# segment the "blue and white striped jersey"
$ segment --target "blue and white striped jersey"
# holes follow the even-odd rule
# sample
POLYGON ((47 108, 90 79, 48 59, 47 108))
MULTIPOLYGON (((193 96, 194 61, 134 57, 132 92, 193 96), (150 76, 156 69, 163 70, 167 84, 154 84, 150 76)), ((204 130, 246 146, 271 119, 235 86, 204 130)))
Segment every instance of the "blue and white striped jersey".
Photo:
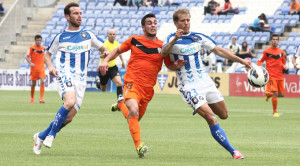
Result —
MULTIPOLYGON (((190 32, 190 33, 186 35, 182 35, 176 42, 172 48, 170 52, 170 57, 171 61, 175 61, 178 59, 182 59, 187 61, 187 63, 181 68, 176 71, 177 79, 178 79, 180 84, 183 85, 200 81, 205 70, 201 57, 200 52, 201 49, 211 50, 215 48, 216 44, 214 40, 213 40, 209 37, 201 33, 190 32)), ((170 42, 175 37, 176 33, 171 33, 164 42, 164 46, 170 42)))
POLYGON ((52 55, 56 53, 56 70, 63 75, 71 76, 72 79, 78 81, 86 81, 87 71, 87 67, 89 60, 91 47, 95 47, 96 49, 100 49, 103 45, 102 40, 96 37, 95 34, 89 31, 80 29, 82 30, 72 31, 65 30, 61 33, 57 34, 53 40, 50 44, 47 49, 52 55))

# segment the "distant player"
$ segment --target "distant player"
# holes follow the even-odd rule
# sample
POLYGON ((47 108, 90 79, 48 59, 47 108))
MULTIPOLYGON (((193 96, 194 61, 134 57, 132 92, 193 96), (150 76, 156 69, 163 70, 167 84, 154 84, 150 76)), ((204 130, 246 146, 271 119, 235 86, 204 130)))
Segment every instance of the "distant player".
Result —
POLYGON ((220 56, 244 64, 247 68, 251 68, 251 62, 240 58, 229 51, 225 49, 218 47, 215 42, 209 37, 201 33, 193 32, 190 31, 190 18, 191 16, 189 10, 184 8, 180 8, 173 13, 173 20, 177 29, 176 33, 171 33, 164 42, 164 44, 161 52, 163 57, 170 55, 171 61, 176 61, 179 59, 186 61, 186 65, 182 66, 173 67, 167 64, 165 65, 172 70, 176 70, 177 78, 179 85, 178 87, 183 99, 194 109, 194 114, 198 113, 201 116, 207 121, 212 135, 216 141, 226 149, 232 155, 234 159, 243 159, 244 157, 240 152, 231 146, 225 133, 219 124, 217 119, 214 114, 216 114, 222 119, 227 119, 228 115, 228 111, 223 97, 208 74, 206 72, 201 58, 200 51, 202 48, 211 51, 220 56))
POLYGON ((32 80, 31 91, 31 98, 30 103, 34 103, 34 95, 35 91, 36 81, 40 79, 40 96, 39 103, 45 103, 44 98, 43 100, 44 92, 44 82, 46 77, 45 72, 44 59, 45 47, 41 46, 42 40, 42 36, 40 35, 36 35, 35 38, 35 45, 31 46, 26 57, 27 62, 29 63, 31 67, 30 70, 30 80, 32 80))
MULTIPOLYGON (((100 77, 96 79, 96 84, 97 88, 103 90, 101 91, 105 91, 107 87, 107 85, 109 78, 116 84, 117 90, 117 96, 118 100, 123 100, 122 81, 119 73, 118 68, 116 65, 116 59, 109 61, 109 67, 107 73, 104 75, 102 75, 98 67, 97 71, 99 70, 98 76, 100 77)), ((116 32, 114 29, 110 29, 107 34, 108 38, 104 43, 104 46, 110 51, 111 51, 116 48, 119 47, 119 42, 115 41, 116 36, 116 32)), ((125 68, 125 64, 121 54, 119 57, 120 57, 122 64, 122 68, 125 68)), ((105 57, 101 53, 101 61, 100 65, 102 63, 105 57)))
POLYGON ((266 70, 268 71, 269 75, 269 80, 266 86, 266 101, 268 101, 272 96, 273 116, 274 117, 279 117, 279 115, 277 109, 278 101, 277 97, 284 97, 285 90, 284 85, 283 70, 287 70, 287 68, 285 58, 285 54, 283 50, 279 48, 278 47, 279 40, 279 36, 275 34, 271 36, 271 47, 270 47, 263 51, 263 56, 257 61, 257 65, 260 66, 262 62, 266 61, 266 70))
POLYGON ((128 120, 129 129, 137 151, 139 157, 144 157, 146 152, 148 151, 148 147, 141 142, 141 138, 140 133, 141 133, 139 120, 144 116, 146 109, 154 94, 153 88, 156 83, 158 73, 161 69, 163 61, 163 58, 160 54, 160 52, 163 42, 156 37, 157 31, 157 22, 156 18, 154 14, 147 14, 142 18, 141 23, 144 35, 138 36, 134 35, 121 44, 121 46, 113 50, 104 60, 100 66, 100 70, 102 75, 106 73, 109 66, 108 62, 116 58, 120 54, 129 50, 131 50, 131 54, 127 68, 126 74, 124 76, 124 83, 123 87, 124 93, 124 101, 120 101, 114 108, 121 110, 124 116, 128 120))
POLYGON ((57 132, 66 125, 71 122, 73 118, 79 110, 82 103, 86 87, 87 66, 91 48, 94 47, 100 50, 103 54, 107 54, 108 50, 104 47, 102 42, 91 32, 86 30, 80 29, 82 18, 82 12, 77 3, 70 3, 64 7, 64 13, 69 25, 69 27, 61 33, 57 34, 47 49, 48 50, 45 56, 45 61, 49 69, 49 73, 57 77, 58 89, 59 94, 63 100, 63 104, 59 109, 54 119, 50 124, 48 128, 41 132, 34 134, 34 139, 35 143, 33 148, 34 154, 40 154, 42 144, 47 147, 50 148, 57 132), (56 67, 55 69, 51 62, 51 55, 56 54, 56 67))

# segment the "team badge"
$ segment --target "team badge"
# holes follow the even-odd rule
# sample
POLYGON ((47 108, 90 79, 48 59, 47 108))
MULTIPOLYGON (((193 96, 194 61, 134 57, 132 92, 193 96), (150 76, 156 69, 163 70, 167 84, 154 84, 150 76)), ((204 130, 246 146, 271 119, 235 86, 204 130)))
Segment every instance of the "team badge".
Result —
POLYGON ((200 40, 195 36, 192 37, 193 41, 195 41, 196 42, 200 40))
POLYGON ((81 37, 81 38, 86 39, 87 39, 88 36, 86 32, 82 32, 80 33, 81 37))

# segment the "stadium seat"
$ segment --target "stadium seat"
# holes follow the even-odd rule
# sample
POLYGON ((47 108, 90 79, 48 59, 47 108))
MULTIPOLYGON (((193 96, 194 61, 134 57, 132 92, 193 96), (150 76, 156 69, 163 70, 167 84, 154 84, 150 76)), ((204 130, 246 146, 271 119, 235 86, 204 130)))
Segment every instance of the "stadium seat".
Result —
POLYGON ((291 68, 290 70, 289 68, 288 74, 296 74, 296 72, 297 70, 293 68, 291 68))

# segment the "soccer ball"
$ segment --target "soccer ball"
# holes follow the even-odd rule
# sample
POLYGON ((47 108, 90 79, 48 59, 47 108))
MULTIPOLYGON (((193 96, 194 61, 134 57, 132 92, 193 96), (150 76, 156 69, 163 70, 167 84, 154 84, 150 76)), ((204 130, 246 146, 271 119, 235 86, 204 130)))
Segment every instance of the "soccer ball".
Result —
POLYGON ((249 82, 251 86, 258 88, 264 87, 267 83, 269 79, 269 75, 267 70, 264 68, 260 66, 254 66, 256 67, 252 67, 248 72, 248 76, 247 74, 248 79, 248 83, 249 82))

